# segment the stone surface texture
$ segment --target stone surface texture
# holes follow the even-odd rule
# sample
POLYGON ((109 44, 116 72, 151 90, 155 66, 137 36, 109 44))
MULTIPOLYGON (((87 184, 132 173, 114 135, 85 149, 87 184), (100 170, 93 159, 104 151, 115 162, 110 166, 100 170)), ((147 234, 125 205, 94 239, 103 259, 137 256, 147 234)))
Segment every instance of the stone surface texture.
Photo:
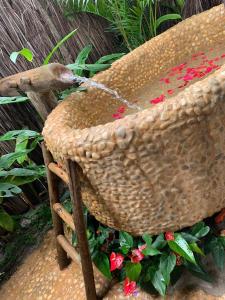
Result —
MULTIPOLYGON (((64 270, 60 272, 56 258, 56 251, 53 231, 49 231, 41 245, 30 254, 19 267, 12 277, 0 288, 0 300, 86 300, 84 285, 80 264, 73 262, 64 270)), ((217 284, 205 286, 199 279, 194 279, 189 275, 178 282, 175 291, 171 291, 170 295, 164 298, 150 295, 145 292, 138 290, 138 295, 135 297, 124 296, 123 289, 121 284, 115 284, 102 300, 225 300, 225 271, 218 276, 215 277, 217 284)), ((106 281, 95 269, 96 285, 98 292, 106 288, 106 281)))
MULTIPOLYGON (((62 163, 68 158, 77 161, 83 169, 82 188, 84 202, 92 214, 101 222, 116 229, 125 230, 137 236, 146 232, 154 234, 169 230, 174 231, 193 224, 221 210, 225 205, 225 98, 225 65, 212 75, 192 85, 166 101, 148 109, 129 115, 122 119, 110 122, 112 113, 119 103, 100 90, 90 88, 87 93, 72 94, 51 113, 46 121, 43 133, 46 144, 56 160, 62 163)), ((186 20, 151 40, 114 63, 111 68, 97 75, 92 79, 118 91, 125 98, 130 100, 137 89, 164 73, 166 70, 206 47, 213 47, 225 42, 225 7, 221 5, 210 10, 186 20)))

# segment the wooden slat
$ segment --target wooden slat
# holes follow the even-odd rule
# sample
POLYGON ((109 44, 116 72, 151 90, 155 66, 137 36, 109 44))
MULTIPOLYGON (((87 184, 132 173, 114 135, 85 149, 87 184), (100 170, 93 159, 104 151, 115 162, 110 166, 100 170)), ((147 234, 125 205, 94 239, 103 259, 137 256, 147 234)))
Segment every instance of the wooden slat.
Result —
POLYGON ((80 182, 79 175, 79 171, 81 171, 79 166, 76 162, 69 160, 66 161, 67 170, 69 178, 69 186, 72 204, 73 204, 73 214, 77 237, 78 245, 81 259, 82 269, 84 280, 86 295, 87 300, 97 300, 96 288, 95 287, 93 268, 90 254, 86 231, 86 227, 83 212, 83 206, 82 199, 80 182))
POLYGON ((58 214, 65 223, 74 231, 75 231, 75 226, 74 224, 72 215, 66 211, 64 207, 59 203, 55 203, 53 206, 54 211, 58 214))
MULTIPOLYGON (((63 221, 62 220, 56 213, 53 208, 53 205, 58 202, 59 197, 58 184, 58 179, 56 175, 54 174, 46 167, 47 171, 47 176, 50 204, 52 216, 55 239, 57 239, 58 234, 59 235, 63 235, 64 233, 63 221)), ((61 270, 68 266, 70 262, 70 259, 68 259, 67 254, 62 247, 58 244, 56 240, 57 256, 58 263, 61 270)), ((46 166, 48 166, 52 161, 53 163, 53 158, 51 154, 47 149, 44 142, 42 144, 42 149, 45 165, 46 166)))
POLYGON ((80 260, 80 256, 75 249, 65 237, 66 236, 60 235, 58 235, 57 238, 57 240, 60 245, 65 251, 72 260, 80 264, 81 263, 80 260))
POLYGON ((59 167, 58 166, 56 163, 51 162, 48 166, 49 170, 59 177, 68 185, 69 183, 69 179, 67 173, 64 171, 59 167))

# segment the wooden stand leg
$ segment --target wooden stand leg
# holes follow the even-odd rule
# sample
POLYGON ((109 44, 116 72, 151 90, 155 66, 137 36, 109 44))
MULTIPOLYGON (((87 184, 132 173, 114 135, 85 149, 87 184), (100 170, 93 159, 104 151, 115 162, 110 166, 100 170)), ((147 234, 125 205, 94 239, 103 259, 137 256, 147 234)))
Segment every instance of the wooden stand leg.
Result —
POLYGON ((70 260, 67 255, 67 254, 58 242, 57 240, 57 236, 60 235, 64 235, 63 221, 62 220, 53 209, 53 205, 58 202, 59 202, 58 183, 58 179, 56 175, 49 170, 48 167, 49 163, 53 162, 53 159, 51 154, 46 148, 45 144, 43 142, 42 145, 42 149, 44 160, 46 166, 47 172, 47 177, 49 194, 51 210, 52 217, 55 236, 56 242, 57 256, 58 262, 60 269, 61 270, 68 266, 70 262, 70 260))
POLYGON ((73 213, 75 226, 77 235, 78 245, 79 250, 81 259, 82 269, 84 280, 87 300, 97 300, 95 284, 94 279, 93 269, 88 243, 86 232, 86 228, 83 213, 83 206, 81 193, 79 175, 78 171, 80 168, 77 163, 67 159, 66 165, 67 163, 67 169, 69 177, 69 184, 71 199, 73 207, 73 213))

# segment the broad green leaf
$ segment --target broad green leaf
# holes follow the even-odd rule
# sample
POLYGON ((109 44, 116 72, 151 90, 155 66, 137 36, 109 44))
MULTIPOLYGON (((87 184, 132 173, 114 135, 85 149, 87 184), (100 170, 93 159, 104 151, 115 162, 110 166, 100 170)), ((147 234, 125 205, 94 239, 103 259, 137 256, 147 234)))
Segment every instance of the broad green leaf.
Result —
POLYGON ((25 150, 23 151, 10 153, 5 155, 2 155, 0 158, 0 168, 4 169, 8 169, 17 159, 22 157, 32 151, 30 150, 25 150))
POLYGON ((14 168, 10 170, 4 170, 0 171, 0 177, 14 176, 19 177, 30 176, 34 176, 41 177, 45 175, 45 167, 43 166, 38 166, 32 169, 20 168, 14 168))
POLYGON ((32 62, 33 58, 33 54, 32 51, 26 48, 21 49, 20 51, 16 52, 12 52, 10 56, 10 60, 14 63, 16 63, 16 61, 19 55, 24 57, 24 58, 30 62, 32 62))
POLYGON ((101 252, 97 252, 99 253, 95 256, 94 261, 94 262, 96 266, 102 273, 104 275, 108 278, 110 279, 112 278, 110 270, 110 267, 109 260, 106 254, 101 252))
POLYGON ((169 20, 175 20, 182 19, 181 15, 177 14, 168 14, 164 15, 160 17, 156 20, 156 28, 157 28, 163 23, 169 20))
POLYGON ((208 282, 212 282, 212 279, 210 275, 204 270, 203 269, 199 264, 195 264, 197 265, 191 263, 187 261, 184 261, 185 267, 188 271, 189 271, 195 276, 203 280, 208 282))
POLYGON ((0 181, 0 198, 3 197, 12 197, 16 195, 17 194, 19 194, 23 191, 20 188, 15 185, 7 183, 1 183, 0 181))
POLYGON ((195 264, 196 264, 195 258, 193 253, 190 247, 186 241, 181 235, 181 234, 176 233, 174 236, 175 236, 175 240, 173 241, 168 241, 168 244, 171 250, 172 250, 176 253, 183 257, 189 261, 195 264))
POLYGON ((67 35, 61 40, 57 43, 57 44, 47 56, 45 59, 43 64, 46 65, 47 65, 56 51, 69 39, 76 33, 77 29, 74 30, 67 35))
POLYGON ((158 271, 156 271, 154 276, 151 282, 152 282, 152 283, 155 288, 159 293, 161 296, 165 296, 166 292, 166 283, 163 275, 159 269, 158 271))
POLYGON ((139 263, 137 263, 127 262, 125 266, 126 276, 132 281, 136 281, 138 280, 141 273, 142 267, 143 266, 139 263))
POLYGON ((116 60, 120 58, 126 54, 124 53, 113 53, 115 54, 111 54, 104 56, 102 56, 98 61, 97 59, 96 64, 105 64, 107 61, 107 63, 111 63, 116 60))
POLYGON ((203 221, 201 222, 200 222, 196 224, 192 227, 191 234, 195 236, 195 237, 199 239, 205 236, 209 233, 210 229, 208 225, 207 227, 203 221))
POLYGON ((119 239, 120 245, 122 248, 123 253, 126 254, 129 252, 130 248, 134 247, 133 246, 133 239, 131 235, 126 232, 122 232, 122 230, 119 234, 119 239))
POLYGON ((27 97, 17 96, 19 97, 0 97, 0 105, 9 104, 24 102, 29 100, 29 98, 27 97))
POLYGON ((152 265, 148 267, 146 272, 145 273, 147 274, 144 274, 144 282, 152 281, 153 278, 155 274, 158 269, 156 265, 152 265))
POLYGON ((225 259, 225 253, 223 245, 219 242, 217 242, 217 244, 212 249, 212 255, 216 265, 221 271, 224 269, 225 259))
POLYGON ((111 231, 111 229, 107 227, 104 227, 100 225, 98 229, 99 233, 100 232, 97 238, 100 244, 102 245, 106 240, 109 236, 109 234, 111 231))
POLYGON ((12 130, 14 131, 9 131, 5 134, 1 136, 0 137, 0 141, 7 141, 16 139, 21 136, 25 138, 25 137, 30 138, 34 138, 41 137, 41 134, 35 131, 29 130, 12 130))
MULTIPOLYGON (((92 49, 92 46, 90 45, 88 45, 82 49, 79 53, 75 61, 75 64, 80 65, 85 64, 86 61, 92 49)), ((77 75, 81 76, 83 72, 81 71, 84 71, 80 68, 74 70, 74 71, 77 75)))
POLYGON ((90 77, 92 77, 95 73, 106 69, 109 68, 114 61, 122 57, 126 53, 114 53, 116 54, 112 54, 101 57, 100 59, 96 61, 94 65, 98 66, 98 70, 94 70, 90 71, 90 77), (104 67, 105 65, 105 69, 104 67))
POLYGON ((170 275, 171 273, 174 269, 176 265, 176 257, 174 253, 170 254, 164 253, 160 258, 160 263, 159 268, 164 278, 166 285, 168 286, 170 282, 170 275))
POLYGON ((110 64, 74 64, 76 63, 67 65, 68 68, 74 72, 74 71, 79 70, 86 70, 91 72, 94 73, 102 71, 110 67, 112 65, 110 64))
POLYGON ((141 252, 146 256, 155 256, 161 254, 161 252, 157 249, 152 247, 152 246, 148 246, 141 252))
POLYGON ((201 248, 198 248, 200 247, 196 244, 198 243, 193 242, 195 243, 190 243, 189 245, 192 251, 204 256, 205 255, 201 248))
MULTIPOLYGON (((18 136, 16 140, 16 143, 15 152, 18 152, 23 151, 27 149, 28 142, 28 138, 26 137, 18 136)), ((24 156, 18 158, 17 161, 20 164, 22 164, 26 159, 27 161, 28 157, 26 153, 24 156)))
POLYGON ((13 232, 14 227, 14 223, 12 218, 1 206, 0 209, 0 227, 4 228, 6 230, 11 232, 12 230, 13 232))
POLYGON ((199 241, 199 239, 193 235, 185 232, 181 232, 182 237, 189 243, 191 243, 199 241))
POLYGON ((218 239, 222 246, 225 248, 225 236, 222 236, 218 237, 218 239))
POLYGON ((147 234, 143 234, 145 235, 142 235, 142 239, 145 241, 147 246, 150 247, 152 244, 152 239, 151 235, 147 234))
POLYGON ((165 247, 167 243, 164 238, 164 234, 162 232, 161 234, 157 236, 155 240, 152 244, 152 248, 153 247, 157 249, 161 249, 165 247))

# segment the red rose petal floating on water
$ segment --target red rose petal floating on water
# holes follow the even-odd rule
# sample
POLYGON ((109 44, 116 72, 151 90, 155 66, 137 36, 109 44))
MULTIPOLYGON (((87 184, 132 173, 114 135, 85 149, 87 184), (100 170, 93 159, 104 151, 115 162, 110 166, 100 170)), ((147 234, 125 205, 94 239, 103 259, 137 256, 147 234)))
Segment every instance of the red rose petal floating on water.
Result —
POLYGON ((119 113, 115 113, 111 116, 115 119, 121 119, 123 116, 119 113))
POLYGON ((117 109, 117 113, 124 113, 126 108, 125 106, 121 106, 117 109))
POLYGON ((164 94, 160 95, 160 96, 155 98, 151 100, 150 99, 150 103, 155 104, 162 102, 165 100, 165 95, 164 94))
POLYGON ((161 78, 160 81, 165 83, 168 84, 170 83, 170 79, 168 78, 161 78))
POLYGON ((125 296, 127 296, 134 295, 136 292, 136 282, 134 281, 130 281, 129 278, 126 278, 124 282, 124 286, 123 288, 125 296))
POLYGON ((123 255, 119 254, 117 254, 114 252, 112 252, 110 256, 110 271, 113 271, 117 269, 120 269, 122 266, 124 259, 123 255))
POLYGON ((168 92, 167 93, 170 95, 172 95, 174 92, 174 90, 170 89, 166 91, 168 92))
POLYGON ((142 254, 140 249, 136 249, 132 250, 132 255, 130 257, 132 263, 139 263, 144 257, 144 255, 142 254))

